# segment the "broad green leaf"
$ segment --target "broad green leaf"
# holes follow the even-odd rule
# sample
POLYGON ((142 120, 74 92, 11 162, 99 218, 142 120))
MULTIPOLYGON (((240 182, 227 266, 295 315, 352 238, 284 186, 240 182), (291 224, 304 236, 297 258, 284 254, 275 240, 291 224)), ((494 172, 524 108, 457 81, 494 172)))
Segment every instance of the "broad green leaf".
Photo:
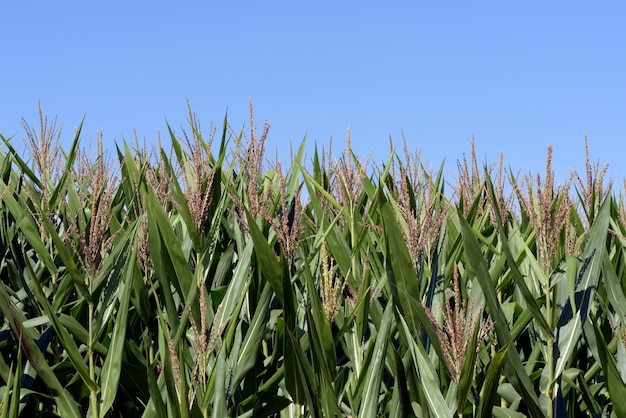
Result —
POLYGON ((421 297, 418 291, 417 275, 410 258, 406 245, 403 240, 398 238, 402 236, 391 205, 380 196, 382 217, 385 236, 386 266, 388 278, 394 303, 397 308, 397 315, 403 317, 415 338, 423 330, 427 333, 430 342, 440 358, 444 358, 443 350, 433 327, 421 302, 421 297))
POLYGON ((604 257, 604 261, 602 269, 602 276, 604 280, 604 284, 609 302, 611 306, 620 316, 622 323, 626 323, 626 296, 623 289, 615 267, 612 264, 610 256, 605 252, 604 257))
POLYGON ((76 160, 78 150, 80 141, 80 136, 85 118, 84 115, 75 131, 73 139, 69 151, 65 156, 65 166, 57 185, 54 189, 50 201, 50 207, 56 207, 59 200, 65 197, 63 194, 67 187, 68 182, 73 178, 72 168, 76 160))
POLYGON ((508 408, 504 408, 499 406, 494 406, 493 411, 493 417, 498 418, 525 418, 526 416, 520 412, 514 411, 508 408))
POLYGON ((404 365, 402 360, 399 355, 397 350, 392 347, 391 349, 393 352, 395 359, 395 366, 396 364, 394 379, 395 377, 395 383, 393 389, 393 393, 389 410, 389 416, 399 417, 408 417, 411 410, 410 399, 407 386, 407 378, 404 369, 404 365))
POLYGON ((133 277, 135 269, 136 252, 134 248, 130 255, 126 269, 125 282, 121 283, 122 289, 119 296, 119 303, 108 352, 102 367, 100 380, 102 389, 101 396, 100 411, 99 415, 104 416, 108 411, 112 405, 118 392, 118 384, 121 373, 122 359, 126 334, 133 277))
POLYGON ((478 336, 481 327, 479 322, 475 326, 465 353, 465 358, 463 359, 461 375, 459 378, 456 395, 458 410, 459 411, 463 412, 468 399, 468 397, 474 381, 476 358, 477 348, 480 343, 478 340, 478 336))
POLYGON ((52 369, 47 362, 43 354, 23 326, 16 314, 17 308, 15 308, 8 295, 4 284, 0 284, 0 308, 5 314, 8 319, 15 334, 19 336, 19 341, 25 356, 37 373, 54 394, 59 410, 64 417, 74 417, 78 418, 81 416, 78 403, 72 397, 68 391, 63 387, 52 369))
MULTIPOLYGON (((67 352, 69 358, 79 374, 81 378, 88 388, 93 391, 99 391, 100 389, 97 383, 91 379, 88 367, 78 349, 72 337, 62 324, 56 313, 54 312, 42 290, 40 284, 35 275, 30 264, 26 264, 27 271, 31 278, 29 282, 32 287, 37 300, 59 337, 59 342, 67 352)), ((90 344, 87 337, 86 344, 90 344)), ((21 321, 23 326, 25 321, 21 321)))
POLYGON ((416 342, 404 318, 400 317, 400 321, 405 338, 409 341, 409 349, 412 355, 414 368, 418 375, 421 386, 421 390, 425 394, 431 416, 439 418, 448 417, 452 417, 454 413, 450 409, 441 391, 440 384, 436 370, 424 348, 420 343, 416 342))
POLYGON ((308 289, 310 301, 310 308, 307 306, 307 316, 310 327, 310 339, 313 343, 318 345, 321 364, 320 366, 324 372, 329 372, 327 377, 329 382, 334 380, 336 376, 336 366, 337 360, 336 353, 330 321, 324 313, 324 308, 317 289, 315 287, 308 260, 304 260, 304 274, 306 278, 306 285, 308 289))
POLYGON ((14 198, 13 193, 8 190, 8 186, 0 179, 0 196, 2 196, 2 204, 6 206, 8 210, 14 218, 17 225, 26 239, 44 263, 50 272, 56 273, 57 269, 47 249, 43 243, 40 235, 32 219, 22 205, 14 198))
MULTIPOLYGON (((497 224, 497 228, 500 236, 500 239, 503 243, 502 249, 515 280, 515 284, 523 296, 524 300, 527 304, 527 308, 539 326, 548 338, 553 337, 552 330, 549 326, 542 313, 537 302, 526 285, 525 281, 518 267, 518 263, 514 258, 505 233, 504 227, 499 205, 496 204, 491 206, 494 211, 497 224)), ((490 179, 486 176, 492 201, 497 202, 497 197, 490 179)))
POLYGON ((363 389, 360 400, 359 413, 359 417, 374 417, 378 416, 379 410, 379 398, 382 380, 382 375, 384 370, 386 353, 389 336, 392 328, 393 312, 393 308, 391 304, 386 308, 379 328, 376 335, 370 366, 365 372, 363 389))
MULTIPOLYGON (((59 324, 63 327, 80 343, 87 345, 89 344, 89 335, 87 330, 72 316, 65 314, 57 314, 59 324)), ((92 344, 92 348, 97 354, 106 355, 107 349, 101 342, 94 342, 92 344)), ((69 341, 69 337, 62 337, 60 339, 69 341)), ((56 332, 62 333, 62 331, 58 331, 56 332)))
MULTIPOLYGON (((43 222, 46 230, 50 236, 55 246, 55 249, 62 260, 66 270, 72 280, 72 282, 83 298, 89 303, 92 301, 92 296, 85 282, 84 272, 81 272, 74 261, 74 258, 72 253, 66 246, 61 237, 57 233, 56 229, 48 219, 44 218, 43 222)), ((56 271, 56 268, 50 271, 52 272, 56 271)), ((47 253, 46 249, 42 250, 47 253)), ((40 251, 36 252, 40 255, 40 251)))
POLYGON ((19 348, 17 361, 14 374, 12 370, 9 378, 6 383, 5 390, 5 394, 2 405, 3 407, 3 416, 14 418, 17 418, 24 405, 20 405, 20 397, 22 396, 21 389, 23 351, 21 345, 19 348), (8 390, 12 387, 12 391, 8 390))
MULTIPOLYGON (((162 361, 162 371, 159 377, 159 386, 164 381, 166 392, 160 396, 166 396, 166 405, 168 408, 168 416, 171 414, 175 418, 180 418, 182 415, 182 405, 187 401, 187 394, 182 386, 183 383, 181 374, 184 372, 184 368, 175 367, 175 361, 174 354, 178 359, 180 358, 179 351, 176 346, 171 347, 168 338, 171 339, 170 331, 168 326, 165 322, 164 318, 159 317, 159 334, 158 338, 159 342, 159 356, 162 361)), ((151 393, 152 398, 155 395, 151 393)))
POLYGON ((267 323, 267 318, 272 294, 270 285, 267 282, 262 293, 257 302, 255 311, 250 323, 241 347, 236 365, 235 376, 230 388, 237 388, 241 382, 249 371, 252 370, 257 360, 257 354, 261 347, 267 323))
POLYGON ((186 295, 193 282, 193 277, 183 251, 165 211, 158 201, 151 189, 148 193, 148 214, 150 221, 154 220, 154 224, 149 221, 149 234, 159 234, 163 248, 155 248, 153 257, 161 255, 168 258, 170 264, 173 270, 170 275, 169 280, 182 295, 186 295))
POLYGON ((238 418, 264 418, 275 417, 282 411, 290 405, 291 405, 291 401, 284 397, 279 396, 275 396, 270 399, 263 405, 239 415, 238 414, 238 418))
MULTIPOLYGON (((179 210, 178 212, 186 225, 195 248, 200 249, 200 240, 194 219, 189 208, 189 204, 185 195, 180 186, 178 177, 175 176, 170 179, 170 188, 173 195, 174 199, 179 205, 179 210)), ((191 166, 189 160, 190 156, 184 152, 182 145, 168 124, 168 129, 173 149, 176 154, 179 163, 184 171, 184 178, 192 181, 196 180, 191 166)), ((168 172, 174 172, 168 157, 162 151, 162 159, 167 168, 168 172)))
POLYGON ((566 366, 571 360, 571 355, 581 336, 583 323, 587 318, 591 309, 591 302, 595 293, 603 266, 609 222, 610 199, 606 199, 597 215, 589 233, 589 237, 583 253, 583 259, 584 265, 575 284, 574 291, 574 300, 568 299, 562 311, 557 324, 555 347, 556 364, 554 372, 554 379, 558 379, 566 366))
POLYGON ((231 318, 238 316, 236 310, 240 305, 242 300, 246 295, 246 289, 252 277, 249 270, 252 254, 255 248, 252 241, 249 241, 244 248, 234 272, 233 278, 228 287, 214 320, 217 327, 222 327, 231 318))
MULTIPOLYGON (((601 332, 596 323, 593 323, 593 327, 595 334, 602 367, 605 376, 607 380, 607 384, 614 413, 619 417, 626 416, 626 385, 622 379, 616 366, 614 358, 609 349, 601 332)), ((601 208, 600 213, 602 212, 601 208)))
MULTIPOLYGON (((490 275, 483 255, 474 232, 460 213, 459 218, 461 225, 461 231, 466 258, 470 264, 485 295, 487 312, 492 316, 499 344, 503 347, 512 341, 511 334, 497 297, 494 284, 490 275)), ((533 415, 538 416, 544 415, 529 377, 525 371, 518 351, 513 347, 506 351, 505 373, 506 377, 522 397, 533 415)))
POLYGON ((213 397, 212 414, 212 418, 219 418, 227 416, 226 397, 226 370, 225 347, 223 345, 219 352, 214 370, 215 378, 214 399, 213 397))
POLYGON ((154 370, 156 366, 156 361, 152 364, 146 364, 148 372, 148 377, 147 375, 150 397, 150 399, 143 415, 144 418, 153 417, 164 417, 168 415, 163 399, 163 395, 158 387, 157 378, 154 370))
POLYGON ((258 263, 263 276, 268 280, 278 299, 282 303, 284 298, 283 296, 282 269, 273 251, 250 213, 246 211, 248 225, 258 263))
POLYGON ((293 352, 294 364, 293 362, 295 377, 299 383, 298 388, 304 392, 303 395, 299 395, 296 399, 301 398, 300 400, 306 399, 307 405, 313 416, 320 416, 319 401, 315 391, 315 383, 317 380, 314 376, 311 366, 298 340, 289 329, 285 329, 290 342, 288 346, 293 352))
POLYGON ((309 338, 311 345, 311 361, 313 370, 318 377, 318 389, 317 391, 320 395, 320 399, 321 403, 320 408, 324 416, 336 416, 340 415, 337 397, 333 387, 334 378, 336 375, 335 364, 330 365, 327 356, 328 354, 323 347, 324 343, 332 342, 332 335, 330 340, 323 340, 320 335, 321 334, 320 329, 327 325, 325 322, 320 323, 313 319, 314 315, 311 311, 307 311, 306 317, 309 325, 309 338))
POLYGON ((486 374, 482 389, 480 401, 480 411, 478 417, 482 418, 485 417, 491 417, 493 412, 493 405, 499 384, 502 368, 505 360, 507 352, 510 348, 510 344, 507 344, 495 354, 490 363, 486 374))

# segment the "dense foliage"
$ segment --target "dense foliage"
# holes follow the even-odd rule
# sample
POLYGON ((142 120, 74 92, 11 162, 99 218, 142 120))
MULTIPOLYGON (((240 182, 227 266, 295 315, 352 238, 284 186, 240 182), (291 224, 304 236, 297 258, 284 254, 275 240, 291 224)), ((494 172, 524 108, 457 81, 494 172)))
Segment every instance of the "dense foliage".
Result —
POLYGON ((251 116, 249 132, 234 132, 225 121, 214 145, 215 127, 204 137, 191 110, 189 126, 178 135, 170 129, 171 149, 122 144, 112 153, 87 150, 79 144, 80 128, 66 153, 58 145, 60 130, 42 116, 37 128, 25 124, 29 154, 20 155, 12 138, 4 138, 0 162, 0 416, 94 417, 299 416, 419 417, 626 416, 626 225, 626 207, 597 165, 589 163, 582 179, 574 173, 564 185, 555 184, 550 164, 551 149, 543 176, 519 176, 503 171, 503 165, 479 167, 473 154, 458 161, 458 178, 446 183, 442 168, 434 171, 407 149, 376 165, 353 155, 348 134, 347 149, 337 158, 322 149, 306 160, 303 143, 287 168, 265 160, 266 123, 259 134, 251 116))

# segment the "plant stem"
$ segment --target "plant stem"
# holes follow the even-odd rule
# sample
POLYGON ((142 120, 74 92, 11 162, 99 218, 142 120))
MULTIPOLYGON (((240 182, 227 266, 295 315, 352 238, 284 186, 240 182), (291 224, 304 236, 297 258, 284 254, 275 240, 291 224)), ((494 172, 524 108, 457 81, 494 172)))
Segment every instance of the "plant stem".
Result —
MULTIPOLYGON (((93 315, 94 307, 93 302, 88 303, 89 325, 89 344, 88 348, 89 366, 90 377, 92 381, 95 381, 95 369, 93 347, 93 315)), ((92 418, 98 418, 99 414, 98 407, 98 399, 96 390, 92 389, 90 392, 90 397, 92 413, 92 418)))
MULTIPOLYGON (((555 341, 555 337, 550 337, 547 343, 547 349, 548 375, 547 385, 545 393, 548 399, 547 410, 547 417, 553 417, 552 392, 552 383, 554 378, 553 345, 555 341)), ((547 322, 551 330, 553 325, 551 307, 551 293, 549 279, 547 288, 545 292, 546 296, 546 304, 547 322)))

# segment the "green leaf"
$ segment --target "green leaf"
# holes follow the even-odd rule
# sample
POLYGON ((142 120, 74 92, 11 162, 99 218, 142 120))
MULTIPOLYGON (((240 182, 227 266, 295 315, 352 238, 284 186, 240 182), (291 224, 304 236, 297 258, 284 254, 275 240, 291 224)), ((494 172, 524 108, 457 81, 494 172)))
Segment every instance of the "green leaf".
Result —
POLYGON ((0 309, 8 319, 13 330, 18 337, 24 354, 37 373, 54 394, 58 409, 63 417, 81 417, 78 404, 72 397, 68 391, 63 387, 51 368, 48 364, 43 354, 38 347, 16 315, 16 309, 12 303, 8 295, 4 284, 0 284, 0 309))
MULTIPOLYGON (((53 208, 57 206, 59 200, 64 198, 63 192, 66 190, 68 181, 73 178, 73 172, 72 168, 76 160, 76 158, 80 140, 80 136, 85 118, 84 115, 75 131, 74 137, 70 146, 70 150, 65 156, 65 166, 60 178, 55 188, 54 189, 50 199, 50 207, 53 208)), ((66 203, 61 200, 62 204, 66 203)))
MULTIPOLYGON (((171 352, 168 342, 168 335, 170 332, 164 318, 160 316, 158 319, 159 323, 159 355, 162 360, 162 372, 159 377, 161 381, 165 381, 165 393, 167 401, 168 411, 172 411, 167 416, 173 414, 174 418, 181 418, 182 403, 187 401, 187 393, 178 384, 182 385, 184 377, 177 373, 183 374, 185 368, 176 369, 174 365, 174 356, 180 357, 176 346, 173 347, 174 353, 171 352)), ((151 390, 151 397, 154 396, 151 390)))
POLYGON ((364 383, 359 409, 358 417, 377 417, 379 413, 379 397, 380 393, 386 353, 389 337, 392 327, 393 307, 390 303, 386 308, 381 321, 377 334, 376 334, 372 360, 364 375, 364 383))
MULTIPOLYGON (((461 226, 461 231, 466 258, 471 266, 482 289, 486 300, 486 308, 493 320, 500 345, 504 347, 512 341, 511 334, 496 294, 495 287, 488 270, 485 260, 474 232, 461 213, 458 214, 461 226)), ((514 347, 506 351, 505 373, 506 377, 522 397, 533 416, 542 416, 543 412, 541 408, 533 386, 525 370, 518 352, 514 347)))
POLYGON ((474 328, 470 341, 467 347, 465 357, 462 364, 462 368, 458 383, 456 396, 457 396, 458 411, 464 411, 470 391, 474 381, 476 358, 477 347, 479 343, 478 336, 481 327, 478 323, 474 328))
MULTIPOLYGON (((315 385, 316 379, 310 364, 298 340, 290 330, 286 329, 287 336, 289 337, 290 344, 285 347, 292 350, 294 371, 295 377, 299 383, 298 388, 305 393, 294 396, 297 402, 302 402, 305 398, 313 416, 321 416, 319 408, 319 400, 316 394, 315 385)), ((288 367, 286 362, 284 367, 288 367)))
POLYGON ((147 377, 150 396, 150 399, 143 416, 146 418, 151 417, 164 417, 168 416, 166 408, 163 399, 163 395, 158 387, 157 378, 154 370, 156 365, 156 361, 151 364, 146 364, 148 373, 147 377))
MULTIPOLYGON (((80 343, 87 345, 90 343, 88 331, 72 316, 65 314, 57 314, 59 324, 63 327, 80 343)), ((92 342, 92 349, 99 354, 106 355, 107 349, 101 342, 92 342)), ((66 337, 63 337, 62 331, 57 330, 61 337, 60 340, 66 341, 66 337)), ((70 337, 67 337, 68 342, 70 337)), ((50 322, 54 325, 53 321, 50 322)))
POLYGON ((100 411, 99 416, 105 416, 112 405, 118 392, 118 384, 121 373, 122 357, 124 350, 131 292, 136 259, 136 251, 134 248, 128 259, 128 263, 126 267, 126 278, 123 284, 119 284, 123 287, 119 297, 119 304, 111 338, 111 343, 101 371, 101 394, 100 411))
POLYGON ((426 401, 431 415, 438 418, 448 417, 452 417, 453 411, 450 410, 444 396, 441 391, 440 384, 436 370, 429 357, 422 345, 416 341, 412 335, 409 327, 404 318, 400 317, 400 322, 402 326, 402 330, 409 345, 409 350, 413 359, 413 365, 419 379, 421 389, 426 397, 426 401))
POLYGON ((617 369, 615 361, 597 324, 593 321, 593 327, 595 334, 602 367, 606 379, 614 414, 618 417, 626 417, 626 385, 622 379, 617 369))
MULTIPOLYGON (((173 197, 179 206, 178 212, 186 226, 192 240, 195 249, 200 249, 200 240, 196 225, 191 213, 187 199, 180 186, 178 176, 173 176, 170 180, 170 186, 173 197)), ((180 165, 185 173, 184 178, 195 181, 193 170, 189 162, 189 156, 184 151, 180 142, 169 125, 167 125, 173 149, 180 165)), ((162 150, 162 161, 166 165, 167 171, 173 173, 174 171, 166 154, 162 150)))
POLYGON ((19 348, 17 361, 15 369, 15 374, 11 373, 9 378, 5 387, 5 395, 3 401, 3 416, 9 416, 7 417, 17 418, 22 409, 20 404, 21 388, 23 352, 21 345, 19 348), (10 404, 9 401, 9 393, 11 392, 10 397, 10 404), (6 411, 7 406, 11 410, 6 411), (9 390, 12 386, 12 391, 9 390))
POLYGON ((506 359, 507 352, 511 345, 507 344, 494 355, 488 367, 482 389, 482 395, 480 401, 480 411, 478 416, 482 418, 484 417, 488 418, 492 416, 494 400, 499 386, 502 368, 506 359))
POLYGON ((336 376, 335 363, 329 364, 328 354, 323 347, 333 340, 331 335, 329 340, 322 341, 321 335, 325 332, 319 330, 328 324, 317 322, 314 318, 314 314, 309 310, 306 314, 309 330, 308 334, 311 347, 310 353, 312 366, 315 373, 318 377, 318 386, 317 391, 320 395, 320 408, 323 416, 337 416, 341 415, 338 405, 339 403, 333 387, 334 377, 336 376))
POLYGON ((605 251, 602 272, 603 282, 606 289, 608 300, 610 304, 620 316, 622 323, 626 323, 626 296, 621 286, 622 286, 616 270, 612 263, 609 255, 605 251))
POLYGON ((324 373, 328 373, 327 377, 329 382, 334 380, 336 376, 336 367, 337 359, 331 326, 329 322, 330 319, 326 317, 323 305, 317 290, 314 284, 308 259, 304 259, 304 272, 311 305, 307 309, 307 316, 309 320, 310 327, 309 338, 313 343, 318 345, 321 366, 320 367, 324 373))
POLYGON ((158 233, 161 240, 162 248, 154 248, 153 258, 159 254, 167 258, 173 270, 170 275, 169 280, 181 295, 187 295, 193 282, 193 277, 183 251, 165 211, 158 201, 153 191, 149 189, 148 198, 148 215, 150 220, 155 223, 149 222, 149 233, 154 234, 158 233))
POLYGON ((395 214, 391 205, 380 193, 379 199, 382 203, 381 208, 382 219, 385 237, 386 263, 386 269, 394 304, 397 308, 397 315, 403 317, 413 335, 419 335, 420 331, 424 330, 437 354, 441 360, 445 357, 435 330, 429 319, 425 309, 422 305, 419 290, 417 275, 404 240, 400 239, 402 233, 397 223, 395 214))
MULTIPOLYGON (((66 270, 72 280, 72 282, 80 294, 88 303, 92 303, 92 296, 85 282, 85 276, 76 265, 72 252, 68 249, 62 239, 58 234, 53 224, 46 218, 42 218, 45 228, 54 243, 55 249, 62 260, 66 270)), ((44 251, 44 254, 49 254, 45 246, 42 250, 37 249, 37 254, 43 256, 45 261, 45 256, 46 255, 41 255, 40 251, 44 251)), ((56 272, 56 268, 49 271, 56 272)))
POLYGON ((526 418, 526 415, 523 414, 519 412, 511 410, 512 409, 504 408, 499 406, 495 406, 493 409, 493 417, 498 418, 526 418))
POLYGON ((219 328, 223 326, 231 318, 235 318, 238 316, 237 307, 241 306, 242 301, 247 295, 246 289, 249 284, 252 277, 249 267, 251 263, 252 253, 255 248, 252 241, 248 241, 240 256, 239 261, 235 269, 233 277, 228 287, 214 320, 215 325, 219 328))
POLYGON ((225 346, 222 346, 217 357, 215 368, 213 373, 215 374, 215 382, 212 417, 215 418, 220 418, 228 416, 226 404, 226 369, 225 346))
POLYGON ((558 379, 569 362, 582 333, 582 329, 591 309, 591 302, 595 294, 602 269, 605 262, 604 255, 606 248, 606 239, 608 231, 610 199, 606 199, 599 211, 591 227, 588 240, 585 246, 583 257, 584 264, 574 285, 574 300, 567 298, 558 320, 556 334, 557 338, 554 349, 556 363, 554 374, 554 380, 558 379))
POLYGON ((252 370, 257 360, 257 354, 262 346, 272 294, 270 284, 267 282, 257 303, 253 317, 250 323, 241 347, 236 365, 235 376, 230 386, 232 388, 237 388, 248 372, 252 370))
MULTIPOLYGON (((509 267, 515 280, 516 287, 521 293, 527 305, 527 308, 539 326, 545 334, 547 339, 553 337, 552 330, 549 326, 534 297, 526 285, 524 278, 519 270, 518 263, 513 256, 509 243, 509 238, 506 236, 501 214, 499 204, 490 205, 494 209, 498 233, 503 244, 502 249, 506 258, 509 267)), ((488 182, 489 191, 493 202, 498 202, 497 197, 493 185, 489 176, 485 176, 488 182)))
POLYGON ((2 202, 7 208, 16 221, 16 224, 24 235, 24 237, 47 267, 50 272, 56 273, 57 269, 48 250, 44 244, 32 218, 27 210, 24 210, 24 206, 14 198, 12 193, 8 188, 4 181, 0 180, 0 196, 2 196, 2 202))
POLYGON ((395 369, 395 385, 394 383, 392 398, 389 410, 389 416, 399 417, 408 417, 411 410, 410 399, 407 386, 407 377, 404 369, 404 365, 401 357, 395 348, 391 347, 391 349, 394 355, 396 368, 395 369))
MULTIPOLYGON (((72 337, 62 323, 60 319, 52 309, 48 300, 44 294, 39 282, 35 276, 30 263, 26 263, 26 270, 30 276, 29 284, 31 285, 37 300, 59 337, 59 342, 67 352, 68 356, 85 384, 91 391, 100 391, 97 383, 92 380, 90 376, 88 367, 79 351, 77 346, 72 337)), ((24 320, 21 324, 24 325, 24 320)), ((90 342, 86 341, 87 345, 90 342)))
POLYGON ((263 234, 259 228, 251 214, 246 210, 247 220, 251 238, 254 245, 254 251, 256 255, 260 270, 272 287, 279 301, 283 304, 283 279, 281 267, 274 253, 263 234))

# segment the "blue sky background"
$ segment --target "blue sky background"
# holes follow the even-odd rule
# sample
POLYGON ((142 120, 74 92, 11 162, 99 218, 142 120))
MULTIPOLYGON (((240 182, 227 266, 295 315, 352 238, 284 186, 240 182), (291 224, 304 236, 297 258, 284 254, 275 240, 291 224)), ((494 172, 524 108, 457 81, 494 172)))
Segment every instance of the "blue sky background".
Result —
POLYGON ((166 120, 176 129, 187 124, 186 101, 187 97, 206 132, 212 121, 220 124, 228 108, 230 123, 237 128, 248 122, 248 102, 251 98, 260 130, 265 119, 271 124, 266 155, 273 160, 277 148, 281 159, 288 158, 289 141, 299 144, 306 133, 309 155, 314 144, 327 146, 332 135, 335 152, 344 148, 346 129, 350 127, 354 152, 361 157, 372 151, 376 163, 389 157, 389 135, 400 145, 403 131, 411 150, 419 150, 436 167, 446 158, 445 172, 449 181, 456 172, 456 160, 469 151, 473 134, 480 162, 496 162, 503 151, 506 165, 517 171, 543 172, 548 144, 554 145, 553 166, 563 182, 571 169, 584 170, 584 136, 588 134, 592 159, 609 164, 609 174, 621 182, 626 172, 626 3, 617 1, 437 2, 124 2, 7 2, 0 5, 2 20, 0 83, 0 132, 19 141, 25 136, 20 124, 21 117, 35 124, 39 99, 45 114, 63 123, 65 145, 71 140, 73 128, 86 116, 82 138, 84 145, 102 129, 105 146, 111 148, 125 138, 131 142, 135 127, 140 138, 155 143, 158 131, 166 133, 166 120))

